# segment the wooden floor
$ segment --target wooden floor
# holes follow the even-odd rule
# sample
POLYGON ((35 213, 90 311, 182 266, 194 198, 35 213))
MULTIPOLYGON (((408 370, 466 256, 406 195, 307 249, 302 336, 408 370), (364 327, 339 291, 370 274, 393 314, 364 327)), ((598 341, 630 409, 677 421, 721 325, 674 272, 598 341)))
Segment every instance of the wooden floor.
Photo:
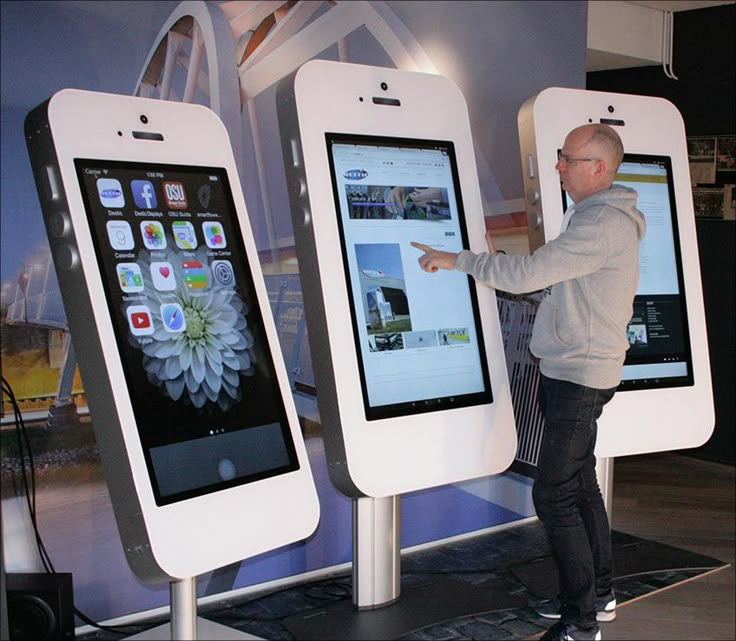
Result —
POLYGON ((736 584, 735 562, 736 528, 735 467, 701 460, 682 454, 669 452, 617 458, 614 464, 613 498, 611 512, 613 529, 709 556, 731 564, 726 568, 618 607, 616 620, 601 626, 604 641, 617 640, 735 640, 736 636, 735 604, 736 584))

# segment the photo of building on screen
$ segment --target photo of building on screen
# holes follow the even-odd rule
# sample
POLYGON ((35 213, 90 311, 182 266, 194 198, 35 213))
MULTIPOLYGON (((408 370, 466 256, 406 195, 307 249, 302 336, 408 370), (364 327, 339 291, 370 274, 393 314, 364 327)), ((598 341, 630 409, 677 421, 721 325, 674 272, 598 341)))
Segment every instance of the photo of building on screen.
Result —
POLYGON ((368 334, 378 334, 411 331, 412 327, 399 244, 395 243, 355 244, 359 280, 364 307, 366 327, 368 334))

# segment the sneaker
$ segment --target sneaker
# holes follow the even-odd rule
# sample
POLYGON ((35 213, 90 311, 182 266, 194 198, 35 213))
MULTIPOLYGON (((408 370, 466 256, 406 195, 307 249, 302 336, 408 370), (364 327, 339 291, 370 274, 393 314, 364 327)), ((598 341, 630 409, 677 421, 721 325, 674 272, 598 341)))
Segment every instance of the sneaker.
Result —
MULTIPOLYGON (((616 617, 616 598, 613 590, 608 594, 601 597, 597 597, 594 605, 596 613, 596 619, 600 622, 608 622, 613 621, 616 617)), ((541 616, 545 618, 556 619, 560 619, 560 603, 558 599, 547 599, 542 601, 534 607, 535 611, 541 616)))
POLYGON ((597 625, 589 629, 585 629, 579 628, 574 625, 560 621, 547 630, 547 632, 541 637, 541 641, 601 641, 602 637, 600 629, 597 625))

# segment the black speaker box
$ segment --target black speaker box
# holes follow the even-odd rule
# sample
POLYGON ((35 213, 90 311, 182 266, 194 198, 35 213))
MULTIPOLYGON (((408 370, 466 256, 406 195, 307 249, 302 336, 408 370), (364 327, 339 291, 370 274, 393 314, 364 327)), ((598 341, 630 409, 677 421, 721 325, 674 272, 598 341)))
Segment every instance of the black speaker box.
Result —
POLYGON ((75 639, 73 601, 73 586, 71 573, 6 573, 7 604, 10 641, 34 641, 49 640, 70 641, 75 639))

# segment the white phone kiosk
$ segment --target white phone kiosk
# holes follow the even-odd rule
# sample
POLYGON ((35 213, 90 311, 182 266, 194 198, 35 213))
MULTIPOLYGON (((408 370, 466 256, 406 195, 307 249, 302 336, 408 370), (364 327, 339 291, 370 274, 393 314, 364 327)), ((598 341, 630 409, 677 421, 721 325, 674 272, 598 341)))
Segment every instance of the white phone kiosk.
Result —
POLYGON ((24 129, 73 342, 90 407, 98 447, 125 553, 133 571, 143 580, 158 581, 191 577, 310 536, 320 518, 318 501, 273 322, 228 135, 219 118, 208 107, 76 90, 62 90, 28 114, 24 129))
POLYGON ((614 181, 638 191, 638 207, 647 220, 647 230, 641 246, 639 283, 633 306, 633 316, 627 329, 630 344, 618 391, 601 417, 596 453, 600 458, 693 447, 703 444, 714 430, 715 418, 694 214, 684 125, 680 113, 669 101, 660 98, 552 87, 527 100, 519 112, 519 131, 531 251, 558 235, 564 212, 572 201, 563 189, 555 167, 558 153, 568 132, 579 125, 602 122, 615 128, 622 140, 626 155, 614 181))
POLYGON ((479 251, 484 247, 484 221, 466 105, 458 88, 442 76, 313 59, 280 83, 277 96, 281 134, 323 431, 331 476, 337 487, 348 496, 384 497, 504 471, 516 452, 516 433, 494 291, 477 285, 461 272, 427 275, 418 266, 419 251, 409 245, 414 240, 455 251, 469 247, 479 251))

